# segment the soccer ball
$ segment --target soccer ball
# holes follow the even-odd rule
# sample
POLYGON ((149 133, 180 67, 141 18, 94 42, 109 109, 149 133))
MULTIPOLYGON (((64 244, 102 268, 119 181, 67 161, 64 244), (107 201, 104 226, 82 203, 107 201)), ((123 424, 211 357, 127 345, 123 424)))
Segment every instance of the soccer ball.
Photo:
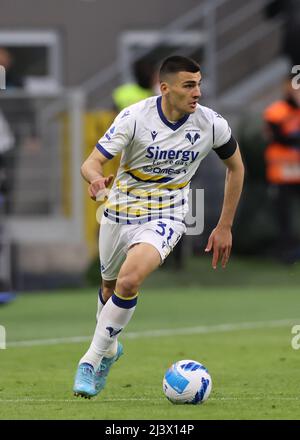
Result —
POLYGON ((200 404, 207 400, 210 394, 212 387, 212 382, 211 377, 206 368, 198 362, 193 360, 181 360, 171 365, 171 366, 166 372, 163 381, 163 391, 168 400, 175 404, 200 404))

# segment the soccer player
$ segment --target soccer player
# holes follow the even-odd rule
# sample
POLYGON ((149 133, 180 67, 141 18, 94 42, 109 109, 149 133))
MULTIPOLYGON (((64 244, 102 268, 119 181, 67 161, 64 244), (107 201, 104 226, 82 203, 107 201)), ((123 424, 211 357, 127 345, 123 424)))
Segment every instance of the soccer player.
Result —
POLYGON ((118 337, 133 316, 137 303, 139 289, 145 279, 163 263, 185 231, 184 218, 188 210, 187 202, 190 182, 203 158, 213 149, 224 162, 227 169, 223 207, 218 223, 209 238, 205 251, 213 251, 212 268, 216 268, 219 260, 224 269, 229 258, 232 244, 231 228, 242 189, 244 170, 239 148, 225 119, 209 108, 199 105, 201 76, 200 67, 194 60, 180 56, 172 56, 163 61, 159 74, 160 78, 161 96, 148 98, 123 110, 116 118, 111 127, 98 143, 81 168, 82 175, 89 184, 88 190, 92 199, 99 198, 110 184, 114 176, 103 177, 102 165, 122 151, 121 163, 105 206, 101 227, 99 243, 102 281, 99 296, 96 328, 90 347, 79 362, 74 385, 74 394, 89 398, 98 394, 104 387, 109 370, 113 364, 124 352, 118 337))

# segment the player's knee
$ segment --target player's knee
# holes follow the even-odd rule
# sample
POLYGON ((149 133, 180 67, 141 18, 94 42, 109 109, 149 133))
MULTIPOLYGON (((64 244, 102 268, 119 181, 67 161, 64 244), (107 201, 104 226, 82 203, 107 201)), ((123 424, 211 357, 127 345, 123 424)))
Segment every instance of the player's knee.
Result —
POLYGON ((126 275, 122 276, 118 279, 116 287, 116 291, 120 294, 125 297, 127 296, 131 296, 137 292, 139 288, 140 282, 139 277, 135 274, 131 274, 133 275, 126 275))

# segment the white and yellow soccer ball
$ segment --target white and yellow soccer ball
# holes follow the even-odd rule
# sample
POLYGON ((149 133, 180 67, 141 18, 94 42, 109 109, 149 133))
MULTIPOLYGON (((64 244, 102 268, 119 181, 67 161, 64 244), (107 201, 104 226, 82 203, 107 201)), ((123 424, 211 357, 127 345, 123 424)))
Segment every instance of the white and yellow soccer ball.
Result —
POLYGON ((199 362, 192 360, 181 360, 171 365, 171 366, 166 372, 163 381, 163 391, 168 400, 175 404, 199 404, 205 402, 209 397, 212 387, 212 379, 207 369, 199 362))

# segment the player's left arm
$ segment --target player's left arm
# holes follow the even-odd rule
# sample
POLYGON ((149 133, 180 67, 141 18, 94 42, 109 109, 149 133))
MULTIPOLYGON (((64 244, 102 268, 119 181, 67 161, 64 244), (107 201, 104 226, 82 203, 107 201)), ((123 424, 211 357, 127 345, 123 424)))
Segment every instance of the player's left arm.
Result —
POLYGON ((217 225, 210 235, 205 251, 208 252, 213 250, 212 266, 215 270, 219 261, 221 261, 222 267, 225 268, 230 256, 232 244, 232 235, 231 230, 235 214, 242 191, 244 176, 244 167, 238 145, 237 146, 234 153, 228 158, 223 160, 223 161, 227 168, 226 173, 223 204, 221 214, 217 225))

